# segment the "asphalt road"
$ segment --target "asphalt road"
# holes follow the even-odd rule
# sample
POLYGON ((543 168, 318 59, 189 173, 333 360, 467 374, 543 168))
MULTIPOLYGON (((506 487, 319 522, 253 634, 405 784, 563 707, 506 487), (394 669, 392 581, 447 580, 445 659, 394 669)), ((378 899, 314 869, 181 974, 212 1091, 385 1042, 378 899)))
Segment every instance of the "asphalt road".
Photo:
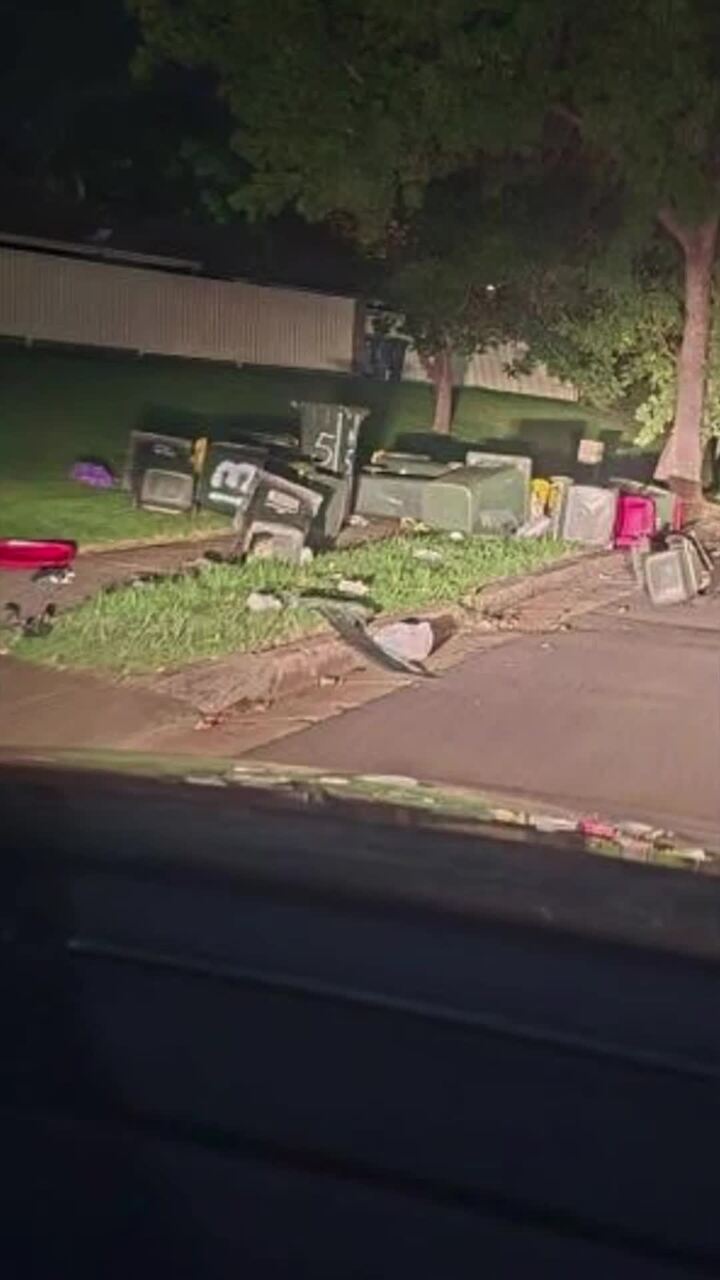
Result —
POLYGON ((643 819, 669 827, 691 838, 720 843, 720 600, 714 599, 660 611, 639 600, 621 610, 614 606, 587 616, 572 632, 527 636, 471 656, 437 680, 418 683, 256 750, 255 758, 341 770, 405 775, 529 797, 607 816, 643 819))

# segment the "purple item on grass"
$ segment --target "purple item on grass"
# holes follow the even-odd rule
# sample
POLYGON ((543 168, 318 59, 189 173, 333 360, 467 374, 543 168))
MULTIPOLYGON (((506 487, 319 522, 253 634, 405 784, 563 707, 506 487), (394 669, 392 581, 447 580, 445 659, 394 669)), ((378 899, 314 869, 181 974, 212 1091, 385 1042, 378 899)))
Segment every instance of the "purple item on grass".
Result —
POLYGON ((114 483, 114 478, 108 467, 100 463, 78 461, 71 467, 70 477, 77 482, 97 488, 106 489, 113 487, 114 483))

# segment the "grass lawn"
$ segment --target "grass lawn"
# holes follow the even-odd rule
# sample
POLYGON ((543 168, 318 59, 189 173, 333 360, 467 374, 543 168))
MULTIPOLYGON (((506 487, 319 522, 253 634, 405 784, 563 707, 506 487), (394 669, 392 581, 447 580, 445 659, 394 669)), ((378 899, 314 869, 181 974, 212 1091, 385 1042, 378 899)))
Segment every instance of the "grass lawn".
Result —
POLYGON ((365 455, 380 446, 417 446, 460 457, 468 443, 505 441, 513 448, 531 451, 541 469, 566 472, 573 460, 578 436, 619 430, 620 423, 577 404, 488 391, 462 390, 458 396, 453 440, 426 436, 432 417, 431 388, 416 383, 388 384, 338 375, 237 368, 206 363, 43 348, 28 350, 14 344, 0 342, 0 536, 54 536, 75 538, 80 544, 186 537, 190 529, 228 523, 203 517, 199 522, 136 511, 122 493, 95 493, 65 479, 71 464, 80 457, 97 456, 121 472, 131 429, 142 428, 190 436, 205 432, 225 440, 243 429, 286 428, 297 421, 289 402, 294 399, 340 400, 370 407, 362 438, 365 455))
POLYGON ((246 605, 250 591, 311 591, 336 589, 337 578, 361 578, 370 588, 370 599, 384 611, 415 611, 427 606, 459 603, 490 580, 535 569, 567 555, 567 547, 554 541, 512 540, 479 537, 457 542, 442 534, 415 534, 324 555, 302 568, 271 562, 256 562, 240 566, 210 565, 194 575, 106 592, 60 617, 51 635, 43 640, 22 639, 13 651, 20 657, 47 664, 100 669, 119 674, 138 674, 238 652, 270 648, 324 627, 317 614, 296 607, 275 613, 252 613, 246 605), (415 557, 418 548, 440 552, 442 558, 437 564, 415 557))
POLYGON ((10 479, 0 482, 0 531, 3 535, 23 538, 44 537, 72 538, 85 547, 128 540, 167 542, 230 527, 227 520, 207 511, 191 515, 163 515, 134 508, 127 494, 119 491, 97 491, 60 479, 48 479, 38 488, 37 482, 10 479))

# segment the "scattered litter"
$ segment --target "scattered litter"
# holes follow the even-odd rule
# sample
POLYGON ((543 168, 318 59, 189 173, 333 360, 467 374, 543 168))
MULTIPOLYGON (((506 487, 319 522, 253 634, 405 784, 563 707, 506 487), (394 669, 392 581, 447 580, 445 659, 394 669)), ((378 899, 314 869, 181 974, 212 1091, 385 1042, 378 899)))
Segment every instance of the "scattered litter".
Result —
POLYGON ((314 557, 314 551, 308 546, 304 546, 301 550, 299 558, 299 562, 301 566, 307 565, 313 561, 314 557))
POLYGON ((406 788, 414 788, 419 787, 420 783, 416 778, 407 776, 387 774, 362 774, 359 780, 372 785, 391 786, 406 788))
POLYGON ((519 625, 520 619, 520 612, 516 609, 497 607, 487 607, 484 612, 484 622, 493 629, 504 630, 513 630, 519 625))
POLYGON ((225 788, 227 785, 226 781, 220 776, 211 774, 205 775, 186 775, 184 780, 187 783, 198 786, 215 787, 225 788))
POLYGON ((410 516, 401 517, 400 526, 402 532, 410 534, 425 534, 431 532, 430 527, 422 521, 410 516))
POLYGON ((370 591, 368 584, 364 581, 360 579, 356 579, 340 578, 337 584, 338 591, 345 594, 363 597, 368 595, 370 591))
POLYGON ((550 516, 542 514, 535 516, 517 529, 516 534, 518 538, 532 539, 548 536, 551 530, 552 521, 550 516))
POLYGON ((294 784, 295 780, 289 775, 278 774, 276 775, 269 775, 257 773, 252 775, 248 774, 244 775, 239 775, 235 781, 241 785, 245 785, 256 788, 263 788, 284 787, 294 784))
POLYGON ((418 547, 412 550, 412 554, 413 558, 431 564, 441 564, 444 558, 440 552, 429 548, 418 547))
POLYGON ((448 534, 450 540, 457 543, 464 542, 466 535, 462 532, 458 530, 454 530, 448 534))
POLYGON ((529 817, 529 824, 541 833, 557 833, 566 832, 571 833, 577 830, 577 825, 575 821, 571 819, 549 815, 531 815, 529 817))
POLYGON ((45 585, 60 586, 64 586, 69 584, 75 580, 75 573, 72 569, 64 567, 45 567, 37 570, 32 574, 31 580, 45 585))
POLYGON ((635 821, 624 821, 618 824, 617 828, 620 833, 633 838, 642 839, 646 839, 651 841, 659 837, 661 833, 651 826, 647 824, 635 821))
POLYGON ((661 850, 670 850, 674 847, 675 837, 673 833, 665 831, 660 831, 655 834, 653 842, 656 849, 661 850))
POLYGON ((221 711, 216 713, 203 713, 193 727, 197 731, 205 731, 222 725, 225 717, 221 711))
POLYGON ((115 478, 111 470, 106 464, 89 460, 77 460, 70 469, 70 478, 76 482, 92 487, 102 489, 112 488, 116 483, 115 478))
POLYGON ((529 817, 524 812, 501 808, 492 808, 490 811, 490 816, 494 821, 504 825, 527 826, 529 823, 529 817))
POLYGON ((320 597, 307 597, 302 600, 304 607, 315 609, 351 647, 386 670, 416 676, 433 677, 434 673, 427 670, 420 661, 406 658, 392 651, 379 642, 376 635, 369 633, 360 603, 352 600, 332 600, 320 597))
POLYGON ((361 528, 365 528, 369 526, 369 522, 365 517, 358 513, 354 513, 349 517, 348 524, 352 527, 361 528))
POLYGON ((431 625, 426 621, 414 621, 392 623, 376 629, 373 633, 373 640, 387 653, 400 661, 420 663, 428 658, 434 648, 434 637, 431 625))
POLYGON ((708 856, 705 851, 699 848, 689 848, 675 847, 671 850, 672 856, 693 863, 697 865, 702 862, 706 861, 708 856))
POLYGON ((284 606, 283 601, 277 596, 273 594, 254 591, 247 598, 246 603, 247 607, 250 611, 255 613, 266 612, 276 612, 282 610, 284 606))
POLYGON ((599 819, 595 818, 588 818, 580 820, 577 826, 578 832, 584 836, 598 839, 614 841, 618 836, 618 829, 613 825, 603 822, 599 819))

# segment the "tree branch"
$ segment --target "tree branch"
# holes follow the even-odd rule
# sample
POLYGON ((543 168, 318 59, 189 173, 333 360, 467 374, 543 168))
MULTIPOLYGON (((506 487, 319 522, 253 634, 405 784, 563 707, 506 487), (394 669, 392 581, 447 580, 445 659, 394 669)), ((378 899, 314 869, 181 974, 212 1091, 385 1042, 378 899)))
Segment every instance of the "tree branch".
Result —
POLYGON ((696 252, 703 254, 714 253, 720 219, 720 210, 712 211, 702 222, 689 225, 683 224, 673 210, 667 206, 658 211, 658 221, 675 239, 687 255, 696 252))
POLYGON ((419 358, 426 374, 433 382, 437 380, 439 366, 439 362, 437 354, 433 355, 419 351, 419 358))
POLYGON ((689 248, 689 238, 687 230, 681 223, 670 206, 665 206, 659 210, 657 217, 661 225, 680 245, 686 252, 689 248))
POLYGON ((556 115, 580 130, 583 123, 581 115, 564 104, 556 103, 550 109, 552 114, 556 115))
POLYGON ((350 62, 344 62, 343 64, 344 68, 348 74, 358 85, 363 86, 365 82, 364 79, 356 69, 350 62))

